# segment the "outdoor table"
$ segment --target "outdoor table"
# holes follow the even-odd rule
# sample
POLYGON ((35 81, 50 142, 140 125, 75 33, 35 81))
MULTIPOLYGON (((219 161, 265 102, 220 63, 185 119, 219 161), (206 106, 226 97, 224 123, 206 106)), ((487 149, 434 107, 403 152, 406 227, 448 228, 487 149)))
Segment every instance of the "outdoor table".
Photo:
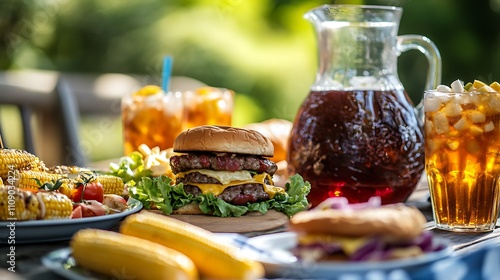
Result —
MULTIPOLYGON (((449 240, 455 251, 454 255, 471 254, 486 244, 500 247, 500 221, 494 231, 483 233, 462 233, 450 232, 436 229, 432 220, 432 210, 428 198, 428 191, 426 181, 422 180, 415 191, 406 203, 407 204, 418 208, 426 217, 428 221, 426 228, 431 231, 436 236, 445 238, 449 240)), ((15 278, 17 275, 21 279, 52 280, 65 279, 47 268, 41 262, 41 258, 52 251, 69 246, 69 241, 52 242, 31 244, 15 244, 16 264, 16 273, 6 274, 15 278)), ((8 245, 0 245, 0 268, 0 279, 8 279, 4 274, 9 272, 5 270, 8 266, 7 261, 8 245)), ((249 237, 264 234, 268 232, 251 233, 243 234, 249 237)), ((274 233, 284 231, 285 227, 271 231, 274 233)), ((500 266, 500 254, 498 254, 499 259, 498 263, 500 266)), ((118 229, 117 225, 114 230, 118 229)))

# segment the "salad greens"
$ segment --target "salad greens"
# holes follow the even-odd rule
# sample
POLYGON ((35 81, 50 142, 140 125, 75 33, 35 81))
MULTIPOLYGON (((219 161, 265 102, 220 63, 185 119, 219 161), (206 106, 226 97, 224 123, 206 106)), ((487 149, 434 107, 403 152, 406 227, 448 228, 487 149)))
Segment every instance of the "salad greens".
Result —
POLYGON ((134 184, 139 181, 144 177, 151 177, 152 171, 145 168, 142 154, 138 151, 134 151, 129 155, 121 158, 118 164, 114 163, 110 163, 110 170, 109 174, 119 177, 126 183, 130 184, 134 184))
POLYGON ((265 201, 253 203, 249 203, 244 206, 239 206, 228 203, 223 200, 216 197, 212 194, 202 194, 196 197, 191 194, 187 194, 183 188, 183 184, 171 185, 171 179, 166 176, 152 177, 144 177, 134 185, 129 187, 129 195, 143 203, 146 209, 158 209, 168 215, 174 210, 191 203, 197 203, 203 213, 222 217, 239 216, 251 211, 258 211, 264 214, 269 210, 273 209, 284 213, 290 217, 299 212, 307 209, 308 205, 307 196, 310 190, 310 184, 304 181, 302 177, 296 174, 290 177, 290 182, 286 184, 287 194, 277 193, 273 199, 265 201))

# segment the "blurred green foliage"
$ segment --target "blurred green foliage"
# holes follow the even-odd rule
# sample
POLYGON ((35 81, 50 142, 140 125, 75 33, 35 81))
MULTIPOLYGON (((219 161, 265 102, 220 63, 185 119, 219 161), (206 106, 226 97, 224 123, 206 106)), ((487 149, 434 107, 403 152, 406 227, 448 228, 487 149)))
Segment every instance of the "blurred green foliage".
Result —
MULTIPOLYGON (((316 43, 312 27, 302 16, 308 10, 319 5, 345 3, 402 6, 404 11, 398 34, 421 34, 431 39, 441 51, 443 66, 442 83, 449 84, 456 79, 467 81, 478 79, 488 82, 499 80, 500 72, 500 0, 478 1, 392 0, 378 1, 264 0, 106 0, 1 0, 0 5, 0 70, 34 68, 70 72, 106 73, 111 72, 142 74, 147 77, 144 83, 160 84, 161 64, 162 57, 167 54, 174 56, 173 74, 192 77, 210 85, 233 89, 238 95, 236 102, 236 125, 272 118, 292 119, 314 80, 317 64, 316 43)), ((399 77, 416 104, 422 95, 427 63, 426 58, 415 50, 401 55, 398 61, 399 77)))
MULTIPOLYGON (((309 9, 322 4, 333 3, 392 5, 404 7, 404 11, 399 34, 422 34, 434 41, 440 50, 443 61, 443 82, 447 84, 458 78, 466 81, 480 79, 490 82, 498 78, 500 70, 496 65, 500 63, 499 32, 500 21, 498 0, 484 1, 445 1, 423 0, 380 1, 260 0, 132 0, 128 1, 114 0, 103 1, 97 0, 2 0, 0 4, 0 69, 36 68, 72 72, 112 72, 148 74, 148 83, 159 83, 161 59, 167 53, 175 58, 173 74, 193 77, 210 85, 230 88, 248 97, 242 100, 254 110, 255 121, 273 117, 292 119, 313 80, 316 69, 316 46, 312 26, 301 17, 309 9)), ((427 61, 416 51, 401 56, 399 63, 400 78, 414 100, 418 100, 422 92, 427 61)))

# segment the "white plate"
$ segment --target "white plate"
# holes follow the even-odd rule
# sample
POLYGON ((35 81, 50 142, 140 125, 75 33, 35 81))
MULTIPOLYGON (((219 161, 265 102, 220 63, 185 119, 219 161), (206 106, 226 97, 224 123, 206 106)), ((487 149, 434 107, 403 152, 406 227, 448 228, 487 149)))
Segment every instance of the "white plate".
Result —
MULTIPOLYGON (((128 202, 130 208, 123 212, 114 214, 94 217, 89 217, 77 219, 51 220, 21 221, 15 221, 15 228, 12 233, 15 237, 15 244, 33 243, 65 240, 69 240, 76 231, 85 228, 110 229, 125 217, 141 210, 143 206, 140 201, 130 198, 128 202)), ((10 222, 0 222, 0 236, 8 237, 11 234, 11 229, 9 228, 10 222)), ((8 239, 6 238, 0 238, 0 244, 8 244, 8 239)))
POLYGON ((367 273, 376 271, 382 273, 403 269, 408 271, 451 255, 453 253, 453 249, 449 244, 448 240, 434 237, 435 244, 444 245, 444 249, 439 251, 412 258, 398 260, 375 262, 301 262, 296 260, 290 250, 296 246, 297 235, 291 231, 254 237, 249 239, 248 244, 252 247, 248 254, 256 251, 255 248, 259 248, 264 252, 251 256, 264 264, 267 277, 298 278, 317 278, 338 279, 342 275, 345 277, 350 276, 355 277, 350 279, 362 279, 367 273))

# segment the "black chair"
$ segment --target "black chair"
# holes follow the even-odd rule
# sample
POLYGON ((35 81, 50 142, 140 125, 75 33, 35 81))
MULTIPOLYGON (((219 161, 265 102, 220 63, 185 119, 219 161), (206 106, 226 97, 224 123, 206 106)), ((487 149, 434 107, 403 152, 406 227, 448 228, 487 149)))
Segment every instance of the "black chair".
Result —
MULTIPOLYGON (((22 127, 24 149, 37 155, 49 165, 57 165, 61 164, 85 166, 87 162, 86 157, 81 148, 78 135, 79 123, 79 110, 72 90, 60 75, 54 72, 43 72, 39 73, 23 71, 19 72, 0 72, 0 106, 6 104, 17 106, 19 110, 22 127), (37 86, 36 81, 43 81, 44 85, 37 86), (35 117, 36 125, 33 125, 33 117, 35 117)), ((12 128, 11 120, 5 119, 0 121, 0 134, 7 135, 12 128)), ((9 148, 9 144, 3 136, 5 147, 9 148)))

